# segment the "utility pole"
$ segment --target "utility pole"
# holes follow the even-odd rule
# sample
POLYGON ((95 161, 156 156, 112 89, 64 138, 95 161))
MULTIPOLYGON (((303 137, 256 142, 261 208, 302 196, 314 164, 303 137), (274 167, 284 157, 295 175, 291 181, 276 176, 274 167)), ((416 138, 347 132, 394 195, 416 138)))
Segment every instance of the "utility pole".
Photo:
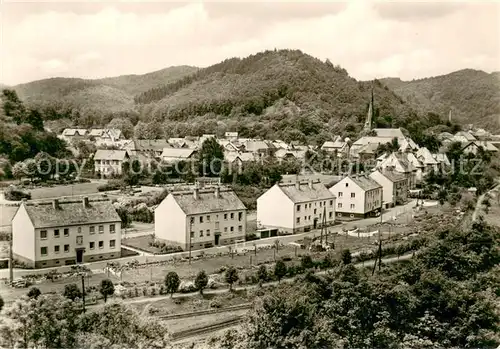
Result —
POLYGON ((86 310, 85 305, 85 273, 83 272, 81 273, 82 285, 82 298, 83 308, 83 312, 84 314, 86 310))
POLYGON ((323 215, 321 225, 320 242, 322 246, 323 243, 323 232, 325 228, 326 224, 326 206, 324 206, 323 215))
POLYGON ((192 240, 192 236, 194 233, 192 228, 193 224, 192 218, 193 220, 194 218, 194 217, 191 217, 190 225, 189 242, 189 265, 191 265, 191 258, 192 240))
POLYGON ((382 257, 381 259, 382 249, 382 242, 383 241, 379 240, 379 261, 378 265, 379 271, 379 273, 381 269, 382 257))
POLYGON ((9 279, 12 284, 13 281, 13 232, 11 232, 9 242, 9 279))

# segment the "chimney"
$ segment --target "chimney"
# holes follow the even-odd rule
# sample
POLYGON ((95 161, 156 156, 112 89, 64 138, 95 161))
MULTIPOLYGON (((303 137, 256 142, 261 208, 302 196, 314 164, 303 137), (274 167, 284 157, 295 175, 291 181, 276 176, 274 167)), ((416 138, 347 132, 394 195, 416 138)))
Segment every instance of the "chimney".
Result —
POLYGON ((199 195, 199 191, 198 187, 195 187, 193 190, 193 197, 196 201, 198 199, 199 195))
POLYGON ((295 182, 295 186, 298 191, 300 188, 300 181, 297 179, 295 182))
POLYGON ((89 198, 87 197, 83 197, 82 200, 83 208, 88 208, 89 206, 89 198))
POLYGON ((214 193, 216 198, 219 198, 220 196, 220 187, 218 186, 215 187, 215 191, 214 193))
POLYGON ((311 179, 310 178, 308 184, 310 189, 313 189, 313 180, 311 179))
POLYGON ((59 207, 59 203, 58 199, 53 199, 52 201, 52 205, 55 210, 57 210, 59 207))

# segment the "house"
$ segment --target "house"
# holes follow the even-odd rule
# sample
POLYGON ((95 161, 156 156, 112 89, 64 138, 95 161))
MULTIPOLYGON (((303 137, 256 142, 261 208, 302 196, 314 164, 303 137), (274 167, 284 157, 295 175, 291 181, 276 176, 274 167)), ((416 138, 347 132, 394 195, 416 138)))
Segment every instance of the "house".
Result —
POLYGON ((12 220, 13 243, 12 247, 15 258, 34 268, 52 267, 121 257, 121 220, 110 200, 106 199, 90 199, 86 197, 75 199, 54 199, 50 201, 42 202, 23 201, 16 212, 12 220))
POLYGON ((234 140, 238 139, 238 132, 225 132, 225 138, 227 139, 234 140))
POLYGON ((470 132, 466 131, 460 131, 456 133, 453 138, 453 142, 467 143, 471 142, 476 141, 476 139, 470 132))
POLYGON ((337 198, 337 203, 336 210, 338 219, 352 219, 365 218, 370 216, 374 216, 381 211, 383 202, 383 189, 381 185, 365 174, 346 176, 328 190, 337 198))
POLYGON ((432 155, 434 156, 434 157, 441 167, 447 167, 451 166, 451 164, 446 154, 444 153, 437 153, 432 155))
POLYGON ((244 148, 246 152, 248 152, 252 153, 257 157, 261 157, 272 156, 275 150, 275 149, 274 145, 270 142, 258 140, 248 140, 243 143, 244 148))
POLYGON ((119 140, 122 138, 122 134, 121 130, 117 129, 91 129, 88 133, 88 137, 92 137, 97 141, 109 141, 114 142, 119 140))
POLYGON ((335 220, 335 196, 329 192, 325 185, 318 181, 309 180, 308 182, 303 182, 297 181, 293 183, 277 183, 263 194, 257 199, 257 220, 260 225, 269 228, 277 228, 282 233, 294 233, 316 229, 322 225, 328 226, 334 224, 335 220))
POLYGON ((426 147, 422 147, 415 154, 417 158, 424 166, 424 174, 426 174, 433 170, 437 172, 438 168, 439 162, 435 159, 433 155, 426 147))
POLYGON ((140 154, 145 157, 154 159, 160 157, 162 153, 164 148, 173 148, 173 146, 166 140, 161 139, 147 140, 146 139, 142 140, 134 139, 126 144, 123 148, 125 150, 131 155, 138 155, 140 154))
POLYGON ((274 155, 277 159, 281 161, 284 160, 289 160, 293 159, 297 160, 301 160, 305 159, 306 150, 290 150, 281 148, 276 151, 274 155))
POLYGON ((240 167, 245 163, 255 161, 255 157, 253 153, 244 152, 240 152, 238 153, 226 153, 224 156, 227 163, 233 166, 240 167))
POLYGON ((376 170, 371 172, 369 176, 374 180, 381 185, 383 190, 382 201, 385 208, 393 207, 393 206, 407 202, 408 196, 408 181, 404 175, 390 170, 384 171, 376 170))
POLYGON ((420 183, 423 179, 425 168, 424 164, 418 159, 414 153, 405 153, 406 157, 408 161, 408 162, 413 169, 415 169, 414 174, 415 172, 415 181, 416 183, 420 183))
POLYGON ((377 151, 379 144, 371 143, 365 145, 359 149, 357 155, 358 157, 361 161, 372 160, 376 159, 377 151))
POLYGON ((196 187, 191 191, 185 191, 171 192, 160 204, 155 211, 155 237, 162 241, 180 246, 185 250, 206 248, 216 246, 231 244, 237 241, 245 239, 246 231, 246 207, 232 190, 217 187, 213 189, 200 189, 196 187))
POLYGON ((339 156, 346 155, 348 151, 348 143, 339 136, 338 136, 336 137, 335 137, 334 141, 326 141, 321 147, 321 149, 330 152, 335 153, 339 156))
POLYGON ((87 129, 71 128, 67 128, 62 131, 62 132, 59 138, 66 140, 69 144, 72 140, 81 139, 82 139, 87 136, 88 132, 87 129))
POLYGON ((94 167, 95 173, 104 176, 118 175, 122 173, 122 168, 123 162, 129 158, 127 151, 123 150, 112 150, 98 149, 94 155, 93 159, 94 161, 94 167))
POLYGON ((474 155, 478 154, 480 148, 487 152, 497 153, 499 151, 497 147, 494 146, 491 142, 485 141, 473 141, 465 143, 465 144, 462 149, 462 152, 466 154, 474 154, 474 155))
POLYGON ((163 151, 160 156, 162 161, 168 163, 174 163, 183 160, 188 160, 193 158, 196 153, 196 149, 176 148, 164 148, 163 151))
POLYGON ((417 170, 408 160, 408 154, 397 152, 393 152, 387 156, 384 160, 377 165, 377 168, 383 170, 394 170, 405 175, 408 181, 408 185, 409 189, 414 189, 416 185, 417 174, 417 170))

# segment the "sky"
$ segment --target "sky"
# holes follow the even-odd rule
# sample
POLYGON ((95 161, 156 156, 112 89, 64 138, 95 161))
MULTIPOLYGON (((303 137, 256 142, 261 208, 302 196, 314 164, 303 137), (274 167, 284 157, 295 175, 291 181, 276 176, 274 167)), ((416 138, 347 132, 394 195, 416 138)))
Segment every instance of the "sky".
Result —
POLYGON ((83 2, 65 1, 34 2, 14 0, 2 0, 0 6, 0 83, 11 85, 52 77, 70 77, 95 78, 128 74, 141 74, 177 65, 205 67, 231 57, 243 57, 266 49, 283 48, 297 49, 323 60, 328 59, 346 69, 352 77, 362 80, 384 77, 398 77, 407 80, 445 74, 464 68, 480 69, 488 72, 500 71, 500 2, 379 2, 355 0, 347 3, 336 2, 264 1, 243 2, 239 1, 223 2, 206 1, 188 2, 154 1, 148 2, 102 1, 88 0, 83 2))

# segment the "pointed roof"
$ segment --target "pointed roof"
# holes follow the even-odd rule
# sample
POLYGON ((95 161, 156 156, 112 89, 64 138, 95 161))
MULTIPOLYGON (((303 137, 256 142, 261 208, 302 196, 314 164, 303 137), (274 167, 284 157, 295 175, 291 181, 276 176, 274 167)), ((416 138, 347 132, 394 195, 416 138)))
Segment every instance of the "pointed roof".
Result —
POLYGON ((313 201, 318 200, 330 200, 336 197, 328 190, 324 184, 319 181, 314 181, 310 183, 308 182, 299 182, 299 188, 297 188, 296 183, 278 183, 276 184, 281 190, 286 195, 290 198, 292 202, 297 203, 313 201))

